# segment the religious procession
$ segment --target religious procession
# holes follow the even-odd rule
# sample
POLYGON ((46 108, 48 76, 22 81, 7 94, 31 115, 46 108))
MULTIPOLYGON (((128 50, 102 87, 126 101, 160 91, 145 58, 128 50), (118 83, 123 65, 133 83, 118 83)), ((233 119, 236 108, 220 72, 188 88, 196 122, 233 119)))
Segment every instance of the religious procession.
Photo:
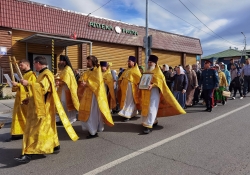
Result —
POLYGON ((10 138, 5 141, 8 142, 15 140, 22 140, 22 151, 19 157, 15 157, 14 160, 23 163, 27 163, 31 161, 33 156, 41 154, 51 154, 60 151, 60 146, 57 129, 59 125, 64 127, 71 140, 76 141, 81 137, 76 132, 72 124, 77 121, 80 122, 82 130, 88 132, 87 139, 92 139, 98 137, 98 133, 102 132, 106 126, 111 127, 115 125, 113 118, 113 114, 117 114, 123 118, 124 123, 139 115, 141 116, 142 134, 150 134, 158 123, 158 117, 178 116, 186 113, 184 109, 197 105, 200 101, 204 106, 206 112, 212 112, 212 109, 219 103, 226 105, 228 98, 237 99, 235 98, 243 99, 250 88, 250 82, 245 77, 250 77, 249 63, 250 65, 250 59, 246 59, 246 65, 239 65, 232 60, 228 66, 223 63, 219 63, 212 66, 212 61, 206 60, 203 68, 196 64, 191 65, 171 67, 166 64, 162 65, 157 65, 159 58, 155 55, 150 55, 146 66, 138 65, 136 56, 127 56, 127 68, 121 68, 118 74, 112 68, 112 64, 106 61, 100 61, 95 55, 89 55, 86 59, 88 69, 82 73, 77 70, 73 70, 69 57, 65 55, 61 55, 58 64, 59 73, 55 75, 49 70, 47 61, 44 56, 38 56, 34 58, 33 63, 36 72, 32 71, 30 62, 25 59, 18 62, 9 60, 11 69, 13 64, 21 78, 20 82, 11 81, 13 86, 11 90, 16 92, 15 102, 13 111, 10 138), (238 90, 240 97, 236 96, 238 90))

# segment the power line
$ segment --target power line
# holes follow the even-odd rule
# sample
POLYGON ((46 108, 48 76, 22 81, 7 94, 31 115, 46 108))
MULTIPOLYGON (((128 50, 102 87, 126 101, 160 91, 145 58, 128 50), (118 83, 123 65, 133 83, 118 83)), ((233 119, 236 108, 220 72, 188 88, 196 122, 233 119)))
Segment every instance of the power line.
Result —
POLYGON ((208 15, 207 15, 199 9, 196 5, 191 2, 192 1, 186 0, 188 1, 195 7, 203 14, 207 17, 209 18, 208 15))
POLYGON ((207 28, 218 37, 224 40, 225 41, 226 41, 231 44, 235 46, 239 46, 237 45, 236 45, 227 40, 223 38, 219 35, 217 34, 204 23, 188 8, 181 0, 179 0, 182 4, 189 12, 193 14, 193 16, 197 17, 195 18, 198 19, 205 27, 206 25, 206 29, 207 28))
MULTIPOLYGON (((213 36, 218 34, 216 34, 213 32, 215 34, 213 35, 199 28, 190 23, 178 16, 173 13, 164 7, 157 3, 153 0, 151 0, 151 1, 168 12, 181 20, 187 23, 195 28, 200 29, 198 30, 202 31, 207 34, 213 37, 214 37, 218 38, 218 36, 216 37, 217 36, 213 36)), ((220 38, 224 40, 224 41, 228 41, 227 42, 234 45, 235 46, 239 46, 237 45, 236 45, 230 42, 219 36, 219 39, 220 38)))
POLYGON ((192 26, 206 33, 211 36, 214 36, 201 29, 195 26, 187 21, 176 15, 162 6, 154 1, 152 0, 151 1, 157 5, 162 8, 176 17, 187 23, 192 26))
POLYGON ((88 16, 93 13, 97 11, 112 1, 113 0, 109 0, 109 1, 97 9, 87 15, 88 16))

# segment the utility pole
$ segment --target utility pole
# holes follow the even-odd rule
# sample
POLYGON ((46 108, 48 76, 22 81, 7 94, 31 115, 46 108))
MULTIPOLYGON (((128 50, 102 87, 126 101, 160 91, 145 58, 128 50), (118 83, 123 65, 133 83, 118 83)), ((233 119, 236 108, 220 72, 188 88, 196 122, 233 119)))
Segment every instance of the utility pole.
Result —
POLYGON ((146 0, 146 22, 145 33, 144 42, 145 46, 144 44, 145 48, 145 66, 147 69, 148 57, 148 49, 149 51, 148 42, 148 0, 146 0))

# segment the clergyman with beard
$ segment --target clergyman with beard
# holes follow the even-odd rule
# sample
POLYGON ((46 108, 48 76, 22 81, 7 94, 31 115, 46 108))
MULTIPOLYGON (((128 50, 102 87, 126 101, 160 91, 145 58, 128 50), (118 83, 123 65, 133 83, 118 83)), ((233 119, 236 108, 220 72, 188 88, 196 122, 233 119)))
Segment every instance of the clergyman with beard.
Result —
POLYGON ((93 55, 87 56, 87 66, 89 69, 83 73, 79 80, 81 85, 84 89, 82 97, 80 101, 80 105, 78 117, 79 120, 82 121, 82 129, 89 132, 87 139, 98 137, 98 132, 102 132, 104 129, 104 123, 110 126, 114 125, 112 117, 110 112, 107 98, 106 91, 103 79, 101 68, 98 64, 98 59, 93 55))
POLYGON ((142 124, 144 128, 143 132, 148 135, 152 130, 153 126, 156 126, 158 123, 157 117, 164 117, 182 114, 186 113, 179 104, 168 87, 165 80, 165 77, 157 64, 158 60, 158 57, 154 55, 150 55, 148 62, 148 67, 145 73, 149 73, 153 76, 148 89, 142 89, 141 92, 142 97, 139 99, 141 99, 141 103, 142 112, 141 110, 142 120, 142 124))
POLYGON ((117 114, 125 118, 124 122, 128 121, 137 114, 137 109, 136 105, 140 104, 139 103, 138 88, 137 88, 140 81, 141 75, 141 73, 138 66, 136 62, 136 58, 133 56, 129 56, 127 63, 128 64, 128 68, 123 72, 118 81, 118 85, 119 89, 118 91, 118 95, 120 102, 119 101, 121 111, 117 114))
MULTIPOLYGON (((58 64, 59 71, 61 71, 59 75, 60 78, 59 81, 56 81, 56 85, 58 86, 57 92, 62 104, 65 111, 69 119, 71 124, 76 121, 76 116, 77 112, 79 109, 79 102, 77 94, 77 88, 78 86, 75 77, 70 60, 69 60, 68 56, 60 55, 60 60, 58 64)), ((57 118, 57 123, 60 123, 60 119, 58 115, 57 118)))

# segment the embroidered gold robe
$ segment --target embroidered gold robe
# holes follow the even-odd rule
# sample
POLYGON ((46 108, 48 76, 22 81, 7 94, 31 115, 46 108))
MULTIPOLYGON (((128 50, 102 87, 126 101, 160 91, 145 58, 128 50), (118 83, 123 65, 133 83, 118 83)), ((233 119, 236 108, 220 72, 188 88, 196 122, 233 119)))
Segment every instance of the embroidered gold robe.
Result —
MULTIPOLYGON (((157 117, 164 117, 182 114, 184 114, 186 113, 180 105, 169 89, 165 81, 165 78, 163 74, 158 65, 156 65, 155 69, 149 73, 153 73, 153 78, 151 82, 153 83, 153 86, 157 86, 160 90, 161 95, 160 99, 160 103, 158 108, 157 117)), ((147 116, 149 111, 149 107, 150 101, 151 91, 149 90, 141 90, 141 96, 142 94, 141 102, 141 106, 142 110, 141 115, 143 116, 147 116)))
POLYGON ((126 97, 127 87, 129 82, 131 83, 132 87, 133 98, 135 103, 137 106, 138 109, 139 101, 139 96, 138 89, 137 87, 140 81, 141 75, 141 73, 139 69, 137 63, 135 66, 131 68, 127 68, 122 74, 118 81, 119 81, 119 85, 118 96, 120 103, 120 109, 122 109, 123 108, 126 97))
MULTIPOLYGON (((17 86, 13 87, 11 91, 16 92, 16 95, 13 110, 12 118, 11 131, 11 135, 22 135, 25 129, 26 120, 26 116, 28 108, 28 106, 23 104, 22 103, 23 100, 27 98, 29 94, 26 91, 23 85, 20 84, 22 83, 18 83, 17 86)), ((31 82, 35 82, 36 80, 36 74, 32 71, 28 71, 23 75, 23 79, 27 80, 31 82)))
MULTIPOLYGON (((66 84, 69 90, 65 91, 66 101, 67 110, 69 111, 76 110, 78 111, 79 109, 79 100, 77 94, 77 87, 78 87, 74 74, 72 70, 69 66, 66 65, 62 72, 61 72, 59 76, 60 76, 60 81, 61 81, 66 84)), ((58 89, 57 91, 60 98, 61 96, 63 86, 63 84, 60 84, 58 89)))
POLYGON ((103 72, 103 75, 104 83, 108 86, 109 92, 107 95, 110 109, 114 109, 112 108, 116 107, 116 100, 114 88, 114 82, 113 77, 109 68, 106 72, 103 72))
POLYGON ((104 121, 107 125, 112 126, 114 125, 112 117, 110 113, 107 97, 105 89, 104 82, 102 74, 101 69, 100 67, 96 68, 96 66, 93 71, 89 70, 85 72, 84 73, 80 78, 79 81, 83 81, 87 83, 84 88, 84 92, 80 102, 80 106, 79 111, 78 118, 80 121, 87 122, 89 118, 91 109, 92 101, 93 92, 97 100, 100 110, 104 117, 104 121))
POLYGON ((78 137, 68 119, 62 106, 59 98, 55 88, 54 76, 50 70, 46 69, 40 73, 37 79, 36 83, 29 82, 30 89, 30 94, 28 108, 33 110, 28 110, 27 117, 27 121, 25 131, 23 137, 23 150, 22 154, 46 154, 53 153, 53 148, 59 145, 55 117, 56 108, 64 127, 72 140, 75 141, 79 138, 78 137))

